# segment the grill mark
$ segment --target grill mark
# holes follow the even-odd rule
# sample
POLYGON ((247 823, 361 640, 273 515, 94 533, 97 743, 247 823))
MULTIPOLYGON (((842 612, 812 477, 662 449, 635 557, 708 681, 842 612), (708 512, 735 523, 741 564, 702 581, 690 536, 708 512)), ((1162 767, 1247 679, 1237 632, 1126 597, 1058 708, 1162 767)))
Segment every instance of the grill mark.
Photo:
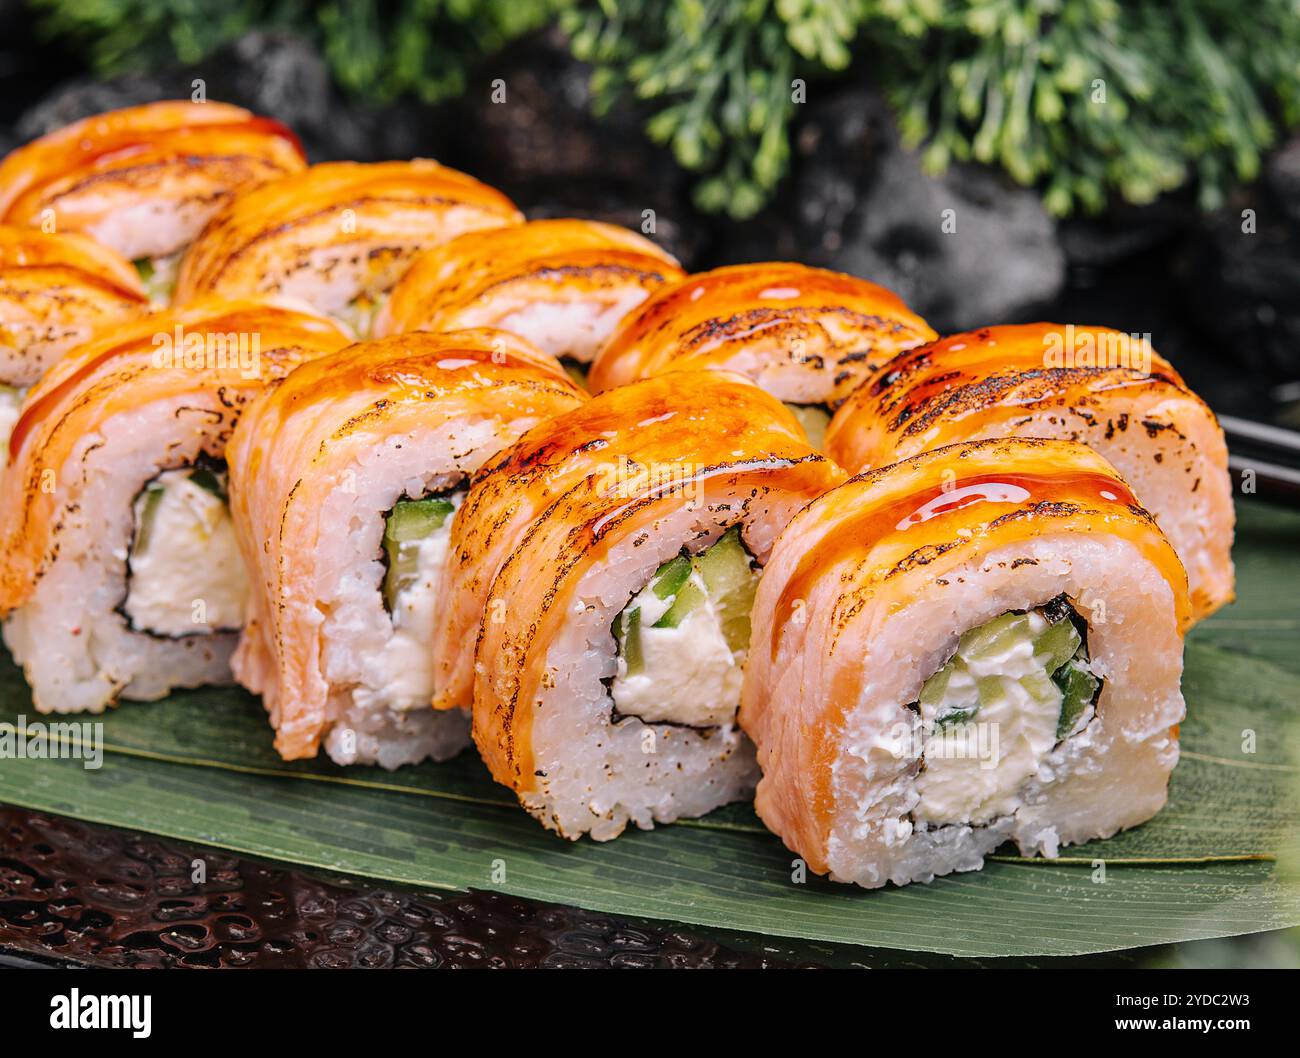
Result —
MULTIPOLYGON (((939 419, 958 416, 997 406, 1011 391, 1030 386, 1029 400, 1023 403, 1040 403, 1048 400, 1070 384, 1113 374, 1109 368, 1077 368, 1036 368, 1004 374, 998 374, 964 384, 932 397, 926 397, 906 406, 891 423, 889 429, 910 437, 927 429, 939 419)), ((938 376, 936 383, 946 376, 938 376)))
POLYGON ((609 262, 589 265, 541 265, 533 267, 526 265, 518 271, 490 282, 473 292, 469 300, 485 297, 500 288, 522 281, 539 278, 550 279, 589 278, 605 274, 615 277, 631 277, 643 282, 665 283, 666 279, 660 271, 609 262))
POLYGON ((448 194, 404 195, 390 194, 361 195, 346 201, 334 202, 297 217, 292 217, 269 228, 260 228, 233 249, 226 250, 223 256, 217 257, 224 243, 240 238, 239 229, 244 218, 229 217, 213 235, 225 235, 226 239, 218 238, 214 240, 213 259, 195 278, 193 285, 195 290, 210 289, 235 264, 247 256, 261 243, 342 211, 367 206, 397 205, 411 207, 448 206, 461 206, 491 216, 499 216, 504 214, 484 204, 452 196, 448 194))

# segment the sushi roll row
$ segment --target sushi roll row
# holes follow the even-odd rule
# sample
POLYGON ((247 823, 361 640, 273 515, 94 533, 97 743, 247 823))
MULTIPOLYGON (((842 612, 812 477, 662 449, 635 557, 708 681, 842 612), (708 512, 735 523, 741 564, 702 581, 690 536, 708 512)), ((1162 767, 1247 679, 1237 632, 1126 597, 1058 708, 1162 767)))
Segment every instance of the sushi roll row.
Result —
POLYGON ((816 871, 870 888, 975 868, 1003 841, 1041 855, 1142 822, 1160 809, 1177 753, 1183 634, 1232 597, 1232 503, 1222 434, 1211 412, 1146 341, 1103 329, 1039 324, 941 337, 892 293, 865 280, 789 262, 747 264, 691 275, 649 238, 609 225, 566 219, 529 221, 497 190, 433 161, 307 165, 288 130, 223 104, 165 104, 95 117, 16 151, 0 164, 0 422, 10 452, 0 478, 0 603, 6 641, 43 712, 100 711, 122 698, 157 699, 175 688, 236 681, 263 699, 280 755, 395 768, 476 748, 494 778, 557 835, 605 840, 754 796, 761 819, 816 871))

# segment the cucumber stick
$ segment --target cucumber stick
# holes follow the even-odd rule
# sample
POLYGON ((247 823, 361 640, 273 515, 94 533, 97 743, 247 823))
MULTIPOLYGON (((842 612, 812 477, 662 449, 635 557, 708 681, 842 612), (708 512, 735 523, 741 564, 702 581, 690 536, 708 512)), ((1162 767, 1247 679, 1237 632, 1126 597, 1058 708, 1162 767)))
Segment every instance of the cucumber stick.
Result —
MULTIPOLYGON (((1001 701, 1007 692, 1003 675, 983 676, 974 681, 976 701, 966 701, 967 695, 950 693, 954 677, 967 671, 967 662, 1010 652, 1033 634, 1028 613, 1008 612, 967 631, 959 640, 957 651, 947 664, 925 682, 917 704, 938 715, 935 722, 940 728, 975 717, 980 708, 1001 701), (947 701, 948 712, 942 712, 947 701)), ((1057 620, 1032 638, 1032 656, 1040 670, 1018 677, 1019 685, 1036 701, 1045 705, 1061 700, 1057 739, 1071 735, 1082 715, 1095 697, 1100 683, 1086 668, 1082 636, 1068 617, 1057 620)))
POLYGON ((640 607, 621 612, 615 620, 614 631, 619 647, 619 652, 625 661, 628 676, 640 674, 644 669, 644 657, 641 640, 640 607))
POLYGON ((383 542, 387 561, 383 590, 385 600, 390 612, 396 604, 396 596, 418 573, 419 543, 442 527, 455 508, 449 500, 438 498, 427 498, 418 500, 402 500, 396 504, 386 520, 383 542))
POLYGON ((156 520, 157 512, 165 491, 162 485, 155 482, 147 486, 137 508, 137 521, 135 538, 132 550, 134 554, 143 554, 150 545, 153 527, 156 520))
POLYGON ((1064 738, 1072 732, 1080 717, 1095 697, 1100 681, 1081 666, 1077 660, 1071 659, 1054 674, 1052 679, 1062 693, 1062 705, 1057 731, 1058 739, 1064 738))
MULTIPOLYGON (((659 567, 650 583, 650 591, 657 598, 670 603, 651 628, 675 628, 707 598, 712 601, 725 640, 733 653, 747 648, 750 629, 750 612, 758 578, 740 538, 739 527, 732 527, 716 542, 697 556, 678 555, 659 567)), ((623 611, 614 624, 614 633, 630 674, 641 671, 643 663, 640 605, 634 604, 623 611)))
POLYGON ((669 608, 652 626, 658 628, 676 628, 705 598, 705 592, 695 580, 686 580, 677 591, 669 608))
POLYGON ((729 647, 734 653, 748 648, 750 635, 750 619, 758 578, 740 536, 739 527, 733 526, 716 542, 696 559, 697 567, 718 613, 724 637, 729 647))
POLYGON ((1069 619, 1063 619, 1051 625, 1034 640, 1034 655, 1042 664, 1047 673, 1052 674, 1073 657, 1081 644, 1081 637, 1069 619))
POLYGON ((691 559, 684 555, 679 555, 658 568, 652 582, 652 591, 657 598, 664 600, 674 598, 690 576, 692 569, 691 559))

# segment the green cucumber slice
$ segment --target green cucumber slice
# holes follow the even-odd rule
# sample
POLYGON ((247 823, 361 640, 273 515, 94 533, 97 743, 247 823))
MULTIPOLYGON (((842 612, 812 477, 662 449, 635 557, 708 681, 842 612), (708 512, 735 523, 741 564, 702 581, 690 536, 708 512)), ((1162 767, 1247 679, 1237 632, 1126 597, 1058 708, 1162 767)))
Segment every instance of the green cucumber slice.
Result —
MULTIPOLYGON (((740 537, 739 527, 732 527, 699 556, 677 555, 658 568, 648 587, 655 597, 668 603, 668 608, 648 627, 669 629, 678 627, 683 620, 707 599, 713 600, 724 638, 733 654, 747 648, 750 632, 750 613, 758 577, 740 537)), ((642 618, 639 605, 630 603, 613 622, 613 632, 630 674, 640 670, 644 662, 640 634, 642 618)))
POLYGON ((627 674, 634 675, 641 673, 644 669, 644 655, 642 650, 640 621, 641 609, 637 607, 619 614, 614 623, 614 632, 618 645, 618 651, 625 661, 627 674))
POLYGON ((928 679, 923 685, 919 699, 920 704, 935 709, 941 704, 947 693, 949 684, 953 676, 959 667, 964 668, 964 663, 961 658, 955 657, 942 668, 928 679))
POLYGON ((758 577, 741 539, 739 526, 732 526, 720 539, 698 556, 695 562, 710 596, 714 601, 724 638, 733 653, 748 649, 751 629, 750 617, 758 581, 758 577))
POLYGON ((1092 702, 1099 686, 1099 679, 1080 666, 1076 660, 1071 659, 1053 675, 1052 679, 1063 695, 1056 735, 1059 741, 1072 732, 1080 717, 1092 702))
POLYGON ((1037 702, 1045 706, 1054 705, 1060 697, 1060 692, 1046 672, 1036 672, 1019 678, 1018 682, 1030 695, 1037 702))
POLYGON ((418 547, 406 546, 417 543, 442 527, 455 508, 449 500, 438 498, 428 498, 417 500, 402 500, 396 504, 386 520, 383 543, 387 559, 387 567, 383 588, 384 598, 391 612, 396 603, 397 594, 418 574, 418 547))
POLYGON ((136 533, 132 553, 143 554, 149 546, 154 524, 156 520, 157 512, 165 491, 163 485, 153 482, 145 488, 142 502, 137 517, 136 533))
POLYGON ((402 500, 396 504, 386 521, 385 542, 405 543, 423 539, 441 527, 455 508, 450 501, 439 498, 427 498, 418 500, 402 500))
POLYGON ((717 598, 740 587, 750 579, 751 568, 749 557, 741 541, 738 525, 729 529, 712 545, 695 558, 695 563, 712 597, 717 598))
POLYGON ((674 628, 707 597, 704 589, 694 580, 688 579, 676 593, 672 603, 667 611, 654 623, 653 628, 674 628))
POLYGON ((1003 701, 1006 697, 1006 689, 1004 685, 1004 677, 997 675, 977 677, 976 684, 980 707, 988 708, 1003 701))
POLYGON ((999 652, 1007 648, 1016 638, 1027 637, 1028 614, 1009 612, 967 631, 959 641, 958 652, 965 656, 979 656, 999 652))
POLYGON ((692 568, 691 560, 683 555, 679 555, 660 566, 654 577, 652 590, 657 599, 666 600, 675 596, 690 576, 692 568))
POLYGON ((1069 619, 1063 619, 1051 625, 1034 641, 1033 648, 1034 656, 1043 666, 1047 673, 1054 673, 1075 655, 1082 642, 1081 637, 1069 619))
POLYGON ((152 259, 146 257, 142 257, 132 262, 143 284, 147 285, 153 277, 155 273, 155 268, 152 259))

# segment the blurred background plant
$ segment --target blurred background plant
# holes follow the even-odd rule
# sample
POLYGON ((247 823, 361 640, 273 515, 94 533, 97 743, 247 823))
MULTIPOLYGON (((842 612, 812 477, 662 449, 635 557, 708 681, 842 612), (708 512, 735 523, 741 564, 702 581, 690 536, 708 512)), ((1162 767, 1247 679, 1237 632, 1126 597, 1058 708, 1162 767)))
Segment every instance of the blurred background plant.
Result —
POLYGON ((558 23, 576 57, 591 64, 594 104, 599 114, 628 99, 646 108, 646 134, 670 148, 679 164, 700 174, 694 199, 705 210, 749 218, 769 200, 789 167, 791 121, 810 84, 865 66, 895 106, 906 144, 922 147, 930 173, 967 159, 1000 167, 1020 184, 1037 187, 1051 213, 1098 212, 1115 199, 1141 205, 1190 182, 1207 209, 1219 204, 1234 182, 1254 179, 1263 153, 1284 129, 1300 124, 1300 0, 1255 0, 1246 11, 1236 0, 745 0, 331 0, 319 4, 277 0, 32 0, 44 32, 82 50, 101 74, 145 70, 162 61, 195 62, 252 28, 292 30, 316 43, 345 91, 379 103, 410 95, 429 103, 462 93, 482 60, 524 34, 558 23))

